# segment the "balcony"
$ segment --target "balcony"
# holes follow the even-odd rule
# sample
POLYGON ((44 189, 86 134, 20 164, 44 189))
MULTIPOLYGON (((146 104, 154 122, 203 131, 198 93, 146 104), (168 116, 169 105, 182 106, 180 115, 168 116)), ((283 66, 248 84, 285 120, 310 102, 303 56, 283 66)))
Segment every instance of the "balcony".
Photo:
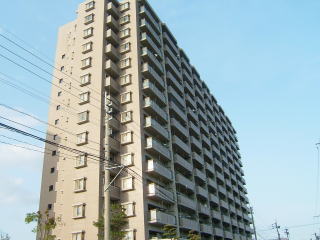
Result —
POLYGON ((178 197, 178 204, 190 209, 194 211, 196 210, 197 205, 195 199, 192 199, 187 197, 183 195, 178 194, 177 199, 178 197))
POLYGON ((216 204, 219 205, 219 200, 217 196, 211 193, 209 194, 209 198, 211 202, 216 204))
POLYGON ((159 35, 149 23, 145 18, 141 19, 141 26, 140 24, 141 30, 145 31, 149 33, 149 35, 157 45, 160 49, 161 45, 161 41, 159 35))
POLYGON ((221 214, 220 212, 215 210, 211 210, 212 219, 213 218, 219 220, 221 220, 222 219, 221 214))
POLYGON ((150 51, 149 51, 147 47, 143 47, 142 50, 142 59, 144 59, 144 61, 148 61, 154 68, 157 72, 158 74, 162 75, 163 73, 163 67, 162 65, 154 54, 150 51))
POLYGON ((110 95, 108 95, 106 100, 106 104, 109 108, 109 113, 112 113, 116 111, 119 111, 119 108, 120 104, 118 100, 114 97, 110 95))
POLYGON ((141 41, 142 45, 150 48, 159 56, 162 58, 163 58, 163 56, 161 50, 154 42, 146 32, 143 32, 141 35, 141 41))
POLYGON ((213 165, 207 162, 205 162, 205 166, 206 170, 207 170, 211 172, 213 175, 215 173, 215 169, 214 169, 213 165))
POLYGON ((233 235, 232 232, 228 231, 225 231, 225 239, 233 239, 233 235))
MULTIPOLYGON (((186 81, 184 81, 184 85, 185 89, 188 94, 189 95, 193 97, 195 96, 195 93, 193 87, 192 89, 192 85, 186 81)), ((196 107, 193 108, 196 109, 196 107)))
POLYGON ((187 115, 185 114, 185 110, 181 109, 181 107, 178 107, 176 103, 172 101, 169 102, 170 110, 171 108, 174 112, 176 117, 180 119, 182 121, 186 122, 187 120, 187 115))
POLYGON ((106 87, 110 92, 114 94, 118 94, 120 90, 120 86, 118 82, 113 78, 109 76, 110 77, 106 77, 106 87))
POLYGON ((119 70, 120 71, 118 66, 111 60, 107 60, 106 63, 106 73, 110 76, 114 78, 118 78, 119 74, 119 70))
POLYGON ((196 187, 196 191, 197 195, 199 195, 206 199, 208 198, 208 193, 206 189, 197 185, 196 187))
POLYGON ((156 97, 161 103, 165 105, 166 103, 166 98, 164 94, 157 88, 155 84, 148 79, 145 79, 143 83, 143 88, 144 92, 148 94, 150 96, 156 97))
POLYGON ((183 97, 184 96, 179 94, 172 88, 174 87, 169 86, 168 88, 168 92, 184 107, 185 107, 185 102, 183 97))
POLYGON ((201 121, 200 124, 200 128, 203 129, 204 132, 208 135, 209 135, 209 130, 206 123, 205 123, 201 121))
POLYGON ((111 137, 109 137, 109 141, 108 143, 110 151, 115 153, 119 153, 120 151, 120 142, 117 140, 111 137))
POLYGON ((155 138, 150 137, 146 139, 146 150, 150 153, 156 156, 160 156, 165 159, 169 161, 171 160, 171 154, 169 149, 154 139, 155 138))
POLYGON ((187 229, 191 230, 198 231, 200 230, 199 223, 195 220, 190 219, 186 218, 180 217, 180 228, 187 229))
POLYGON ((168 67, 167 69, 171 70, 171 72, 176 78, 180 79, 181 77, 180 71, 178 69, 172 62, 168 57, 166 57, 166 61, 165 62, 168 67))
POLYGON ((224 237, 224 234, 222 229, 220 228, 216 228, 218 227, 214 228, 214 235, 220 237, 224 237))
POLYGON ((202 120, 206 122, 207 120, 206 114, 199 108, 198 109, 199 120, 201 117, 202 120))
POLYGON ((227 211, 229 208, 229 207, 228 203, 224 200, 220 199, 220 207, 222 207, 226 209, 227 211))
POLYGON ((166 53, 168 57, 170 57, 173 62, 177 65, 179 65, 179 60, 177 56, 177 55, 174 54, 168 45, 165 44, 164 47, 165 53, 166 53))
POLYGON ((182 70, 184 80, 185 80, 190 84, 192 84, 192 79, 188 72, 184 69, 183 68, 183 72, 182 70))
POLYGON ((213 231, 213 229, 211 225, 205 224, 200 224, 200 231, 203 233, 207 234, 212 235, 213 231))
MULTIPOLYGON (((203 148, 203 153, 204 157, 205 157, 210 160, 212 159, 212 155, 211 151, 206 148, 203 148)), ((205 138, 201 139, 204 140, 204 139, 205 138)), ((203 142, 204 144, 204 141, 203 142)))
POLYGON ((119 24, 117 20, 111 15, 109 15, 108 17, 107 15, 106 24, 107 26, 115 32, 118 32, 119 30, 119 24))
POLYGON ((198 108, 196 106, 196 105, 195 101, 191 98, 193 97, 189 97, 191 96, 187 94, 185 95, 186 97, 187 104, 188 102, 190 106, 194 109, 198 108))
POLYGON ((196 152, 192 152, 192 158, 193 160, 198 162, 200 165, 204 165, 204 161, 202 157, 198 154, 196 152))
POLYGON ((107 120, 108 127, 118 131, 120 130, 120 124, 119 120, 115 119, 117 118, 111 117, 110 118, 105 120, 107 120))
POLYGON ((207 181, 208 181, 208 185, 215 189, 217 189, 217 185, 216 181, 210 178, 208 178, 207 181))
POLYGON ((146 17, 148 20, 148 21, 159 34, 160 32, 160 26, 158 22, 152 15, 144 5, 140 7, 140 11, 139 13, 142 17, 146 17))
POLYGON ((163 35, 164 40, 169 44, 171 48, 174 52, 175 55, 178 55, 179 51, 178 50, 178 46, 177 48, 176 44, 174 44, 167 32, 164 32, 163 35))
POLYGON ((109 28, 106 32, 106 36, 107 42, 109 42, 116 46, 119 44, 119 38, 115 32, 110 29, 109 28))
POLYGON ((196 122, 198 122, 198 117, 196 113, 196 111, 194 108, 193 110, 189 108, 187 108, 187 112, 190 117, 196 122))
POLYGON ((163 166, 158 162, 152 159, 153 160, 148 160, 147 165, 147 172, 151 175, 153 175, 160 178, 171 181, 173 178, 172 171, 169 169, 163 166))
POLYGON ((111 43, 107 44, 106 49, 106 54, 108 58, 116 62, 120 59, 120 56, 117 49, 111 44, 109 44, 111 43))
POLYGON ((150 224, 165 225, 176 225, 176 220, 175 216, 168 214, 156 209, 149 211, 149 222, 150 224))
POLYGON ((114 201, 119 200, 120 200, 120 188, 115 186, 110 186, 109 189, 110 195, 110 199, 114 201))
POLYGON ((180 168, 184 168, 186 170, 190 172, 192 172, 193 168, 193 165, 188 161, 184 159, 184 158, 177 154, 175 154, 174 157, 175 162, 178 166, 179 165, 180 168))
POLYGON ((113 15, 114 18, 118 18, 119 16, 119 12, 117 8, 114 4, 113 2, 109 2, 107 5, 107 13, 113 15))
POLYGON ((149 98, 145 98, 144 108, 146 112, 148 112, 151 116, 153 113, 153 116, 158 116, 162 121, 167 122, 168 118, 167 114, 159 105, 149 98))
POLYGON ((231 220, 229 216, 225 215, 222 215, 222 218, 223 222, 228 223, 226 224, 231 224, 231 220))
POLYGON ((165 85, 163 78, 152 68, 150 64, 146 63, 145 62, 142 66, 142 73, 148 80, 148 78, 154 81, 163 89, 164 89, 165 85))
POLYGON ((217 171, 216 174, 217 178, 221 180, 223 183, 225 181, 224 177, 221 173, 217 171))
POLYGON ((195 187, 195 183, 191 180, 187 178, 180 174, 176 174, 176 183, 190 190, 194 191, 195 187))
POLYGON ((174 77, 171 72, 167 71, 167 78, 170 82, 172 86, 173 85, 175 87, 176 91, 180 91, 180 93, 183 93, 183 87, 181 81, 174 77))
POLYGON ((202 146, 201 142, 197 139, 195 137, 191 136, 190 138, 191 140, 191 144, 194 146, 200 151, 202 150, 202 146))
POLYGON ((176 152, 182 153, 180 154, 183 155, 189 155, 191 151, 190 146, 185 143, 186 142, 182 140, 178 137, 174 135, 173 136, 172 141, 176 148, 174 148, 176 152))
POLYGON ((200 132, 200 131, 199 127, 195 125, 192 121, 189 121, 189 124, 190 130, 194 132, 194 135, 195 133, 198 137, 200 132))
POLYGON ((227 195, 226 192, 226 190, 224 186, 221 185, 220 184, 218 189, 220 193, 222 193, 225 197, 227 195))
POLYGON ((200 170, 196 168, 194 170, 194 176, 198 178, 200 180, 204 182, 206 182, 206 177, 205 173, 204 173, 200 170))
POLYGON ((232 218, 231 219, 231 223, 232 225, 237 227, 238 225, 238 223, 236 219, 232 218))
POLYGON ((167 141, 169 138, 169 133, 167 129, 165 128, 154 119, 150 116, 145 118, 145 127, 146 131, 147 131, 158 138, 162 140, 167 141))
MULTIPOLYGON (((181 61, 184 66, 188 71, 190 74, 192 71, 189 63, 183 55, 182 54, 181 61)), ((192 80, 191 76, 190 77, 192 80)))
POLYGON ((171 118, 171 127, 175 129, 175 131, 174 131, 176 135, 180 134, 180 136, 184 137, 188 137, 189 135, 187 130, 185 126, 182 125, 179 121, 174 118, 171 118))
POLYGON ((148 198, 152 199, 153 200, 160 201, 164 201, 168 203, 173 203, 174 201, 174 194, 171 192, 160 186, 155 184, 156 183, 150 183, 148 186, 148 198))

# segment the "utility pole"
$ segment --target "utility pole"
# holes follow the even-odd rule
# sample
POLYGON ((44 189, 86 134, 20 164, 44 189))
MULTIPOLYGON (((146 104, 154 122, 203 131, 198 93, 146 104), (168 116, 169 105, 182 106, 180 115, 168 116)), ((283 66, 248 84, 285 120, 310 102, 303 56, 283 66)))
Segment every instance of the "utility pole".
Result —
POLYGON ((273 229, 276 229, 278 237, 278 240, 281 240, 280 233, 279 232, 280 226, 278 226, 277 221, 272 225, 273 229))
POLYGON ((315 240, 320 240, 320 236, 317 235, 317 233, 313 234, 315 235, 315 240))
POLYGON ((252 220, 253 227, 254 229, 255 240, 257 240, 257 236, 255 224, 253 214, 253 209, 254 208, 250 207, 250 211, 252 220))
POLYGON ((286 235, 288 240, 289 240, 289 232, 288 228, 285 229, 285 233, 286 235))

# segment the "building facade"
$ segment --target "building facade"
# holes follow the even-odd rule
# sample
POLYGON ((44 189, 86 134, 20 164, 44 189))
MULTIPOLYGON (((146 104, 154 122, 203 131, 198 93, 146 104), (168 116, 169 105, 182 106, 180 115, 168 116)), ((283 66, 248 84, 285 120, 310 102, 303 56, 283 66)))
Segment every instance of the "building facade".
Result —
MULTIPOLYGON (((65 25, 59 31, 57 50, 49 117, 48 140, 76 149, 83 153, 76 153, 47 144, 44 162, 40 206, 41 211, 48 211, 61 220, 53 232, 59 240, 97 240, 98 229, 92 225, 104 212, 104 160, 126 166, 109 189, 110 201, 121 204, 127 216, 128 223, 125 227, 127 240, 161 238, 163 226, 168 224, 176 227, 179 237, 186 238, 190 230, 201 234, 202 239, 221 239, 250 240, 252 233, 247 194, 236 132, 230 121, 209 90, 168 28, 158 17, 150 5, 145 0, 126 0, 119 2, 115 0, 87 0, 79 6, 76 20, 65 25)), ((118 169, 109 170, 111 180, 117 175, 118 169)))

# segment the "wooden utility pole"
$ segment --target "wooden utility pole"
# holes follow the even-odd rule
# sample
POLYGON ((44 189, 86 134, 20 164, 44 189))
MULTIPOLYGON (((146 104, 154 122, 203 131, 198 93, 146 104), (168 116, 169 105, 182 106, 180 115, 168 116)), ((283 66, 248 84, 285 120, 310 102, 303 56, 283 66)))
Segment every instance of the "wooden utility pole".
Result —
POLYGON ((278 226, 277 221, 272 225, 274 230, 275 229, 276 229, 278 237, 278 240, 281 240, 280 233, 279 232, 280 226, 278 226))

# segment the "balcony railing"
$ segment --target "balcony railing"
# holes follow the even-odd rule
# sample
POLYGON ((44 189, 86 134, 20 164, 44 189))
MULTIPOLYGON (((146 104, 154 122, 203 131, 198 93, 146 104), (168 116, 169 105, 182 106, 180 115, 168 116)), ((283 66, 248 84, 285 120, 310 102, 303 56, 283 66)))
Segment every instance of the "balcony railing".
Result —
POLYGON ((206 199, 208 198, 208 193, 206 189, 202 187, 198 186, 196 186, 196 190, 197 194, 201 196, 206 199))
POLYGON ((191 143, 201 151, 202 147, 202 145, 199 140, 192 136, 189 138, 191 139, 191 143))
POLYGON ((168 180, 172 180, 173 178, 172 171, 169 169, 163 166, 158 162, 152 159, 153 160, 148 160, 147 165, 147 171, 151 174, 155 175, 161 178, 164 178, 168 180))
POLYGON ((206 177, 205 173, 204 173, 200 170, 196 168, 195 167, 194 172, 195 177, 196 177, 202 181, 206 182, 204 181, 206 181, 206 177))
POLYGON ((117 18, 119 17, 119 13, 118 9, 114 4, 113 2, 109 2, 107 5, 107 13, 111 14, 112 16, 113 14, 113 17, 117 18))
POLYGON ((179 65, 179 58, 178 60, 177 55, 174 54, 168 45, 165 45, 164 48, 165 52, 168 56, 169 57, 171 58, 173 62, 177 65, 179 65))
POLYGON ((154 183, 150 183, 148 186, 148 197, 155 200, 165 201, 171 203, 175 202, 174 201, 174 195, 173 193, 154 183))
POLYGON ((151 133, 151 134, 155 134, 160 140, 160 138, 163 140, 168 140, 169 138, 169 133, 167 129, 166 129, 158 122, 150 116, 145 118, 145 129, 151 133))
POLYGON ((140 24, 141 29, 147 31, 153 39, 158 46, 159 47, 161 47, 161 41, 159 36, 154 29, 150 24, 144 17, 142 20, 141 18, 141 26, 140 24))
POLYGON ((154 42, 149 35, 145 32, 144 31, 141 35, 141 42, 143 46, 145 46, 150 47, 153 51, 157 53, 157 55, 161 57, 162 59, 163 57, 161 50, 154 42))
POLYGON ((207 234, 212 235, 213 231, 213 229, 211 225, 205 224, 200 224, 200 231, 207 234))
POLYGON ((146 150, 151 152, 152 154, 156 155, 160 155, 164 158, 168 160, 171 160, 171 154, 169 149, 154 139, 155 138, 150 137, 146 139, 146 150))
MULTIPOLYGON (((184 152, 184 155, 189 155, 191 150, 189 146, 190 145, 188 145, 178 137, 177 136, 173 136, 172 140, 174 145, 184 152)), ((178 151, 178 149, 175 150, 178 151)))
POLYGON ((187 137, 188 137, 188 131, 186 127, 182 125, 179 121, 174 118, 171 118, 171 124, 174 129, 178 131, 175 131, 175 133, 180 133, 182 136, 187 137))
POLYGON ((190 219, 186 218, 180 217, 180 228, 188 229, 198 231, 200 230, 199 223, 195 220, 190 219))
POLYGON ((177 46, 173 43, 170 37, 167 32, 164 32, 163 34, 164 40, 168 43, 175 53, 173 54, 178 55, 178 50, 177 46))
POLYGON ((120 56, 117 49, 111 44, 109 43, 106 47, 106 54, 108 57, 108 58, 113 60, 114 61, 118 61, 120 58, 120 56))
POLYGON ((176 114, 175 116, 182 120, 182 121, 186 122, 187 120, 187 116, 184 110, 182 110, 180 106, 179 108, 176 103, 172 101, 170 101, 169 105, 171 110, 172 109, 176 114))
POLYGON ((106 19, 107 26, 113 30, 113 31, 118 32, 119 30, 119 24, 117 20, 111 15, 107 16, 107 21, 106 19))
POLYGON ((163 121, 167 121, 168 120, 168 116, 166 112, 157 104, 149 98, 145 98, 144 109, 151 114, 154 114, 161 118, 163 121))
POLYGON ((181 76, 180 72, 177 68, 167 56, 166 60, 166 64, 174 75, 175 75, 175 77, 180 79, 181 77, 181 76))
POLYGON ((175 163, 180 165, 178 166, 181 167, 189 171, 190 172, 192 172, 193 168, 193 165, 188 161, 184 159, 184 158, 177 154, 175 154, 174 157, 175 163))
POLYGON ((182 175, 180 174, 176 174, 176 182, 181 185, 185 187, 186 188, 191 189, 189 190, 194 190, 195 186, 195 183, 190 180, 182 175))
POLYGON ((209 197, 210 201, 214 203, 219 205, 219 198, 215 195, 211 193, 210 192, 209 197))
POLYGON ((106 72, 111 76, 115 78, 117 78, 119 75, 119 71, 120 71, 118 66, 111 60, 110 59, 106 61, 106 72))
POLYGON ((120 86, 118 82, 113 78, 109 76, 110 77, 106 77, 106 88, 110 90, 111 92, 115 94, 119 93, 120 89, 120 86))
POLYGON ((154 80, 152 81, 156 81, 159 86, 163 89, 164 89, 164 85, 165 86, 163 78, 149 65, 151 64, 145 63, 142 66, 142 72, 145 76, 145 77, 154 80))
POLYGON ((150 24, 152 24, 155 30, 159 33, 160 33, 160 26, 158 22, 156 20, 144 5, 143 4, 140 8, 140 14, 143 16, 147 17, 148 21, 149 19, 150 24))
POLYGON ((156 71, 160 74, 163 74, 163 67, 162 65, 156 57, 151 51, 149 51, 147 47, 143 47, 142 50, 142 58, 147 61, 148 61, 154 66, 156 71))
POLYGON ((156 209, 152 210, 150 210, 149 214, 150 218, 149 219, 149 223, 153 224, 166 225, 176 225, 176 220, 175 216, 168 214, 156 209))

